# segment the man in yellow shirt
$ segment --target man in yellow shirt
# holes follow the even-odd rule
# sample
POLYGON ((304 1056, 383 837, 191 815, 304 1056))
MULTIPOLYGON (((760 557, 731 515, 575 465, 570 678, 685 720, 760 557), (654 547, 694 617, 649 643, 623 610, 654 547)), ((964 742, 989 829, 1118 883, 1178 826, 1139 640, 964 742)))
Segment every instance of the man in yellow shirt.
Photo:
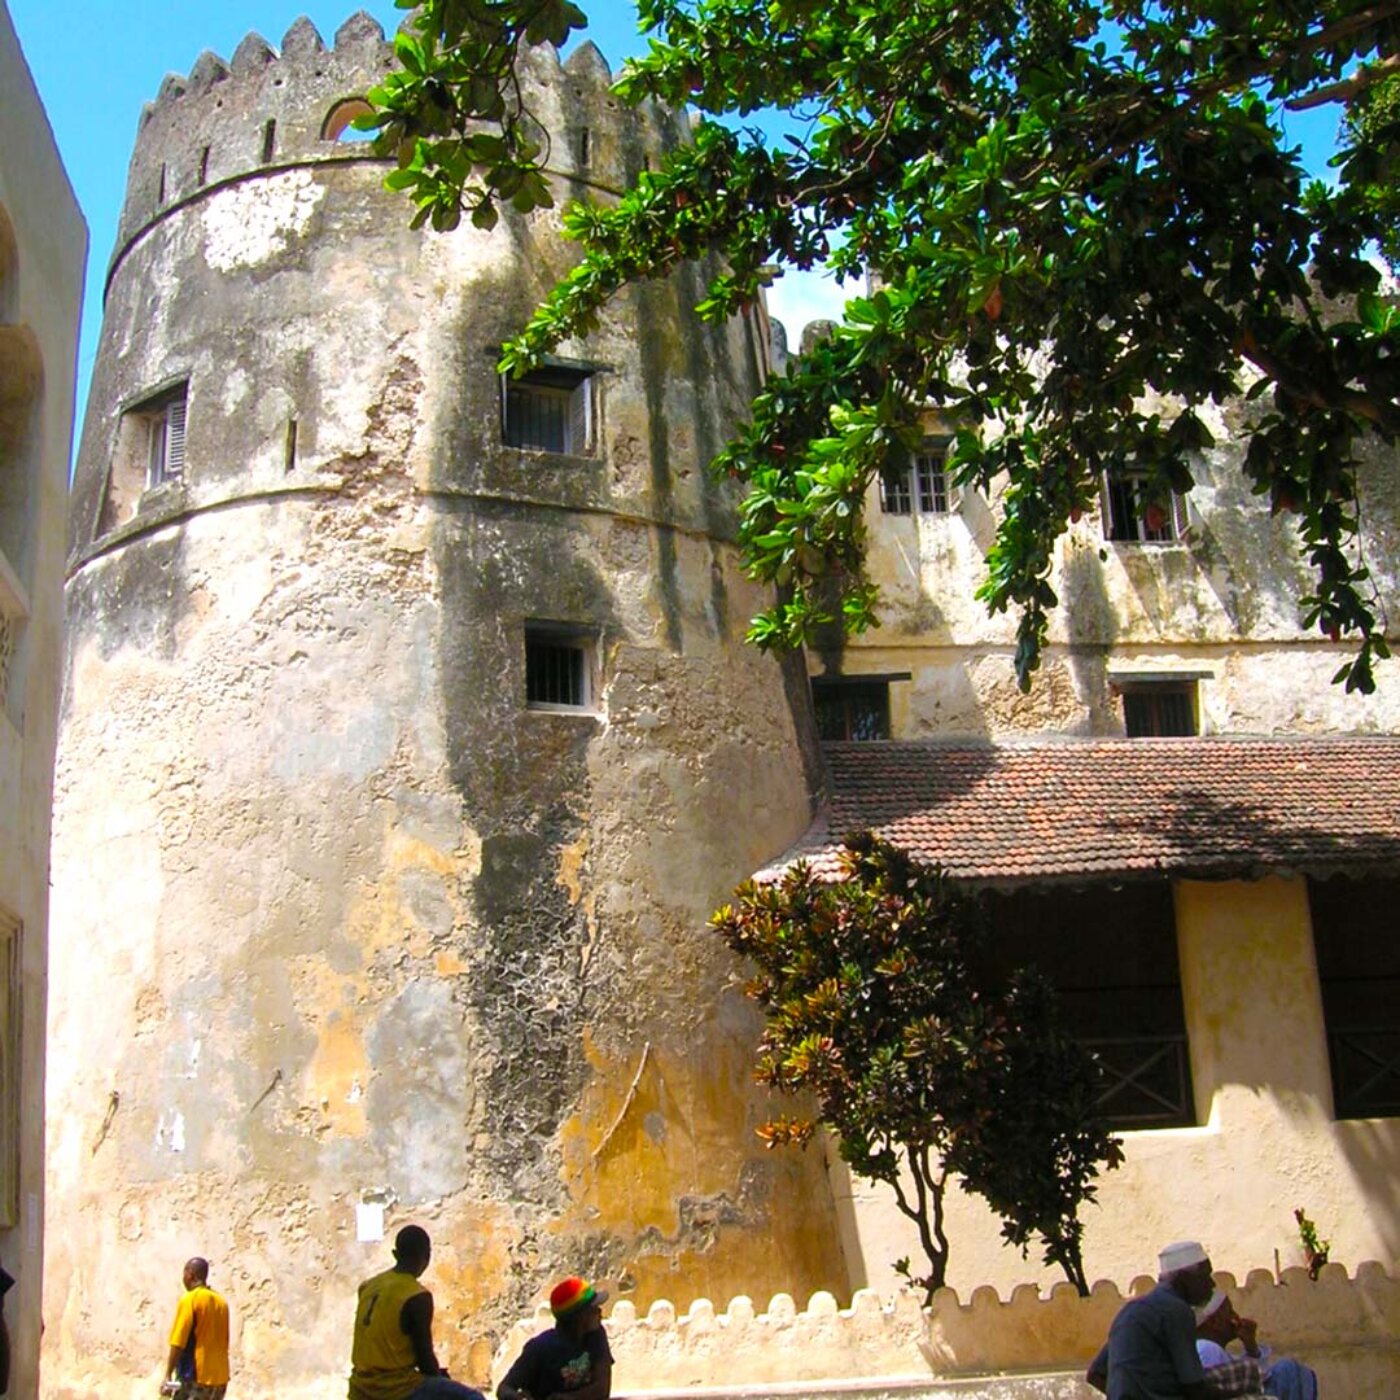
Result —
POLYGON ((418 1281, 431 1260, 431 1243, 426 1231, 416 1225, 406 1225, 394 1237, 394 1266, 359 1285, 352 1349, 348 1400, 473 1400, 484 1400, 479 1392, 451 1379, 437 1361, 432 1342, 433 1295, 418 1281))
POLYGON ((224 1298, 208 1286, 208 1261, 195 1256, 185 1263, 182 1278, 185 1290, 179 1302, 170 1336, 163 1393, 174 1393, 178 1400, 223 1400, 229 1378, 229 1310, 224 1298))

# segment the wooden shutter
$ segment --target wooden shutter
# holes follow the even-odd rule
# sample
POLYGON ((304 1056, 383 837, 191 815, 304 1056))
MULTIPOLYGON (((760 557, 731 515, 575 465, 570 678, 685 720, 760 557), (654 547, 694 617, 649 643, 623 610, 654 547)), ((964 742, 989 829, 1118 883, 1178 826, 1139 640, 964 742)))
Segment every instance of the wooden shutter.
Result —
POLYGON ((592 405, 593 383, 592 376, 584 376, 570 393, 567 451, 577 455, 589 455, 592 450, 592 430, 593 422, 592 405))
POLYGON ((183 395, 169 403, 165 411, 165 423, 166 443, 164 472, 165 478, 174 479, 182 476, 185 464, 186 427, 187 405, 183 395))

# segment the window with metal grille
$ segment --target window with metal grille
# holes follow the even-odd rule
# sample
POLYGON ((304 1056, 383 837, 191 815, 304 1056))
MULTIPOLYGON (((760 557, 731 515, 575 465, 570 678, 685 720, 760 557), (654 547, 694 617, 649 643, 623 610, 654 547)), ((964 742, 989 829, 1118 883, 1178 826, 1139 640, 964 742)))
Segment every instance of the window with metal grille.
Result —
POLYGON ((1395 911, 1400 905, 1400 878, 1334 879, 1309 880, 1309 897, 1333 1085, 1335 1116, 1339 1119, 1400 1117, 1400 941, 1394 937, 1395 911))
POLYGON ((593 455, 595 440, 594 376, 587 371, 575 368, 550 366, 535 371, 518 380, 501 376, 501 407, 502 441, 509 447, 572 455, 593 455))
POLYGON ((921 454, 915 458, 914 467, 920 513, 947 513, 952 507, 952 498, 949 487, 944 453, 934 454, 921 454))
POLYGON ((589 638, 570 629, 547 625, 529 624, 526 629, 526 699, 528 707, 546 709, 587 709, 591 707, 593 687, 592 668, 593 646, 589 638))
POLYGON ((1152 683, 1140 686, 1123 686, 1122 693, 1126 737, 1182 737, 1195 735, 1198 731, 1196 711, 1196 687, 1194 683, 1173 684, 1152 683))
POLYGON ((1168 501, 1161 503, 1151 500, 1148 494, 1148 480, 1146 472, 1125 471, 1104 474, 1102 485, 1103 528, 1106 539, 1119 542, 1168 543, 1183 539, 1189 523, 1185 496, 1172 492, 1168 501))
POLYGON ((916 455, 908 466, 884 470, 880 479, 880 498, 882 512, 889 514, 910 515, 916 511, 920 514, 947 514, 958 505, 957 494, 948 477, 946 444, 934 443, 916 455))
POLYGON ((988 895, 990 937, 986 954, 996 972, 1034 964, 1056 987, 1063 1019, 1078 1039, 1097 1056, 1103 1075, 1099 1101, 1105 1119, 1118 1130, 1188 1126, 1196 1121, 1177 953, 1174 909, 1170 881, 1158 880, 1123 885, 988 895))
POLYGON ((908 469, 887 469, 881 474, 880 483, 881 510, 885 513, 890 514, 907 515, 911 514, 913 497, 910 487, 910 477, 908 469))
POLYGON ((818 734, 821 740, 846 741, 872 741, 890 738, 889 680, 813 678, 812 689, 818 734))

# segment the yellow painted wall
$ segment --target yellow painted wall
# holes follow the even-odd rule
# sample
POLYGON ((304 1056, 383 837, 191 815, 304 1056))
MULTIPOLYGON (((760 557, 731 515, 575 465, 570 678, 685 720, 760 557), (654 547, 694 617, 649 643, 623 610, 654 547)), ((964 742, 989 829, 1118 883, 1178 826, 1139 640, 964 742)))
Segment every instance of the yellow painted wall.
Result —
MULTIPOLYGON (((1179 882, 1175 889, 1180 966, 1199 1127, 1125 1133, 1125 1165, 1101 1179, 1098 1202, 1085 1210, 1085 1263, 1090 1279, 1109 1279, 1125 1288, 1134 1277, 1154 1269, 1156 1249, 1172 1239, 1199 1237, 1217 1266, 1243 1278, 1251 1269, 1304 1264, 1292 1211, 1302 1206, 1332 1245, 1331 1259, 1353 1269, 1369 1259, 1392 1265, 1400 1252, 1400 1119, 1333 1121, 1328 1061, 1305 881, 1271 876, 1258 881, 1179 882)), ((953 1190, 949 1201, 950 1284, 962 1293, 988 1283, 1005 1295, 1020 1282, 1052 1285, 1060 1276, 1002 1245, 996 1222, 976 1199, 953 1190)), ((916 1249, 916 1242, 886 1194, 834 1173, 840 1205, 849 1213, 852 1276, 882 1290, 893 1283, 891 1261, 916 1249)))

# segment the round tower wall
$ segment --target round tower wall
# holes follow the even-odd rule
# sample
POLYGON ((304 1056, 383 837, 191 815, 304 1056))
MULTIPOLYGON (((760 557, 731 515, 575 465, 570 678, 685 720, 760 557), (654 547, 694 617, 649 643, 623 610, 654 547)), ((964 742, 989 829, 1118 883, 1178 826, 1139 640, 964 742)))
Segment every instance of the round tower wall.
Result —
MULTIPOLYGON (((700 282, 684 276, 624 294, 588 341, 568 346, 538 388, 577 417, 567 451, 507 445, 525 410, 504 398, 493 355, 572 256, 551 214, 505 218, 494 232, 410 233, 406 202, 381 190, 382 163, 339 155, 216 177, 125 233, 113 269, 75 488, 64 721, 56 786, 51 1040, 47 1385, 56 1397, 135 1385, 149 1373, 150 1336, 132 1332, 133 1315, 160 1329, 184 1257, 205 1254, 234 1308, 239 1392, 311 1396, 344 1371, 355 1282, 389 1263, 386 1243, 359 1237, 417 1218, 433 1233, 440 1355, 458 1374, 485 1380, 494 1342, 557 1272, 596 1274, 637 1298, 696 1296, 846 1286, 832 1203, 818 1157, 765 1153, 752 1129, 773 1108, 750 1080, 757 1019, 730 984, 733 965, 704 922, 734 884, 790 844, 807 823, 814 783, 803 677, 744 646, 745 621, 762 602, 733 547, 734 499, 704 469, 752 390, 761 360, 754 327, 702 328, 690 313, 700 282), (154 434, 172 443, 179 404, 180 468, 152 482, 154 434)), ((183 123, 198 144, 239 109, 306 138, 385 54, 380 39, 342 28, 329 61, 302 37, 275 60, 198 88, 168 89, 143 127, 132 190, 183 123), (284 71, 276 109, 230 98, 271 89, 284 71)), ((601 59, 584 50, 537 86, 591 122, 590 157, 635 164, 684 132, 678 119, 608 117, 601 59)))

